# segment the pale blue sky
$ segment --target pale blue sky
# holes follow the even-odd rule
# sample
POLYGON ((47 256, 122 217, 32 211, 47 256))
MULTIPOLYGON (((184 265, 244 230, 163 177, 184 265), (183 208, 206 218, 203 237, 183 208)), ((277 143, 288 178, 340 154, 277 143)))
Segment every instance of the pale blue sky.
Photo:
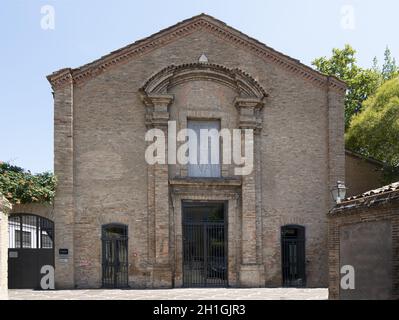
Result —
POLYGON ((0 108, 0 160, 7 161, 35 172, 53 169, 53 103, 50 86, 44 76, 63 67, 77 67, 110 52, 180 21, 203 12, 213 16, 268 45, 309 65, 313 58, 329 54, 333 47, 340 47, 349 42, 358 52, 359 63, 363 66, 371 66, 373 57, 378 56, 381 62, 385 46, 389 46, 394 56, 399 60, 398 22, 399 0, 255 0, 177 0, 147 1, 109 0, 0 0, 0 65, 2 74, 0 78, 1 97, 0 108), (55 10, 55 30, 45 30, 41 29, 41 8, 45 5, 52 5, 55 10), (354 28, 344 28, 342 22, 346 21, 341 10, 348 16, 345 5, 354 10, 354 28))

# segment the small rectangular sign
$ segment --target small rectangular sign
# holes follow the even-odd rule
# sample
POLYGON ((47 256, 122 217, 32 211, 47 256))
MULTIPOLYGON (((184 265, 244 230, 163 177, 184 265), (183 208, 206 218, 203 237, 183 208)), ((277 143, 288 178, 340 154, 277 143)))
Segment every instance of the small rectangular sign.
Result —
POLYGON ((18 252, 16 251, 9 251, 9 258, 18 258, 18 252))
POLYGON ((59 255, 68 255, 69 254, 69 250, 64 248, 60 249, 59 250, 59 255))

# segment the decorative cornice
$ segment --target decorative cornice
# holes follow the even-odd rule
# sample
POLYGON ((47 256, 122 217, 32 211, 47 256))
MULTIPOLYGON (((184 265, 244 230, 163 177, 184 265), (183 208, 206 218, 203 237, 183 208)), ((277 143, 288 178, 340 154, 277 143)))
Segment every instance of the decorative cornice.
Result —
POLYGON ((221 65, 205 63, 191 63, 176 66, 172 65, 165 68, 158 72, 147 81, 139 91, 146 96, 156 94, 168 94, 169 89, 177 85, 188 81, 197 80, 211 80, 226 85, 236 91, 239 97, 252 99, 263 100, 267 95, 265 91, 254 78, 247 73, 237 68, 231 69, 221 65))
POLYGON ((71 83, 75 82, 72 73, 73 70, 70 68, 65 68, 51 75, 47 76, 47 78, 51 85, 54 90, 58 88, 60 88, 67 84, 71 84, 71 83))
MULTIPOLYGON (((67 69, 72 76, 74 84, 78 84, 98 75, 109 68, 128 61, 132 58, 152 51, 165 45, 175 40, 186 36, 198 30, 205 30, 228 42, 245 49, 267 61, 270 61, 304 78, 321 87, 329 87, 334 90, 341 92, 345 92, 347 87, 345 83, 338 79, 333 77, 328 77, 294 59, 287 56, 246 35, 218 20, 208 15, 202 14, 181 22, 173 26, 163 30, 149 37, 134 43, 111 53, 93 62, 76 69, 67 69)), ((54 89, 61 87, 68 82, 68 76, 65 72, 66 68, 52 74, 47 77, 54 89)))
POLYGON ((231 178, 177 178, 177 177, 173 179, 169 179, 169 184, 172 186, 183 186, 187 187, 190 186, 213 187, 239 187, 243 184, 242 183, 241 179, 231 178))

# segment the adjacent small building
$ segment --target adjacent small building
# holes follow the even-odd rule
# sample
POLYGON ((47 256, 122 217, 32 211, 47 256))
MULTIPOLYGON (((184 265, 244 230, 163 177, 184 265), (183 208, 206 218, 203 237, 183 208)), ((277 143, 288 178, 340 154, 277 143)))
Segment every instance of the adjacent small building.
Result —
POLYGON ((0 193, 0 299, 6 295, 8 286, 8 266, 7 261, 8 253, 8 214, 12 207, 8 200, 0 193))
POLYGON ((363 193, 380 187, 384 185, 383 168, 383 163, 377 160, 363 156, 347 149, 345 151, 345 184, 348 189, 346 194, 349 196, 353 196, 358 195, 363 193))
POLYGON ((330 212, 328 217, 329 225, 328 229, 329 263, 329 293, 330 299, 399 299, 399 182, 384 187, 369 191, 360 195, 351 197, 339 204, 330 212), (354 270, 354 289, 344 289, 345 285, 341 286, 341 278, 347 274, 347 270, 354 270))

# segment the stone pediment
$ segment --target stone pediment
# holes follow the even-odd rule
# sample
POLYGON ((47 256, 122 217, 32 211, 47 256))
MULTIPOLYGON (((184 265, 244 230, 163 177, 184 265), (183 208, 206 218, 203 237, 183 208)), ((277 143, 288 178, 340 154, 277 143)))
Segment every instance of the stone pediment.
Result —
POLYGON ((254 78, 247 73, 237 68, 231 69, 221 65, 216 64, 202 63, 196 63, 184 64, 176 66, 174 65, 169 66, 158 72, 148 80, 140 90, 140 91, 146 95, 157 94, 167 94, 169 89, 184 82, 196 80, 209 80, 217 82, 230 87, 238 93, 240 97, 247 98, 255 98, 261 100, 267 96, 265 91, 254 78))
POLYGON ((347 87, 345 83, 333 77, 326 76, 294 59, 275 50, 216 19, 206 14, 201 14, 183 21, 141 40, 135 42, 100 58, 90 63, 75 69, 67 68, 62 69, 51 74, 47 78, 54 89, 58 88, 71 81, 76 84, 83 82, 102 73, 111 67, 128 61, 136 57, 152 51, 188 35, 199 30, 204 30, 230 43, 243 48, 269 62, 275 63, 281 67, 301 76, 305 79, 315 84, 323 87, 328 86, 333 89, 340 91, 345 91, 347 87))
POLYGON ((166 125, 169 118, 168 108, 174 99, 174 97, 169 90, 175 86, 190 81, 212 81, 226 86, 234 90, 237 94, 233 104, 238 108, 240 115, 240 127, 246 127, 256 129, 261 129, 261 119, 258 111, 263 108, 267 94, 260 84, 249 74, 237 68, 232 69, 222 65, 199 62, 175 66, 171 65, 158 72, 147 80, 139 90, 142 100, 147 107, 146 122, 147 125, 166 125))

